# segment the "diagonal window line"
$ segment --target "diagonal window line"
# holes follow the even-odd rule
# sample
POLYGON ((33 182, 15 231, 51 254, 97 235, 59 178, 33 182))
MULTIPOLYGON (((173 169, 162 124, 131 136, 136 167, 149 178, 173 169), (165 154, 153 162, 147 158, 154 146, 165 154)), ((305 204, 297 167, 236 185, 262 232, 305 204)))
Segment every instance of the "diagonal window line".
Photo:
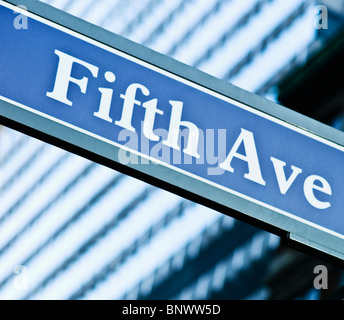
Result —
POLYGON ((306 45, 302 50, 295 55, 284 65, 271 77, 257 89, 255 93, 261 96, 263 96, 268 93, 268 91, 272 88, 292 70, 293 70, 302 63, 303 63, 305 57, 311 55, 314 49, 317 45, 317 42, 313 41, 312 41, 306 45))
MULTIPOLYGON (((15 171, 13 175, 8 178, 6 182, 2 185, 0 189, 0 193, 1 193, 14 183, 19 177, 31 167, 43 152, 44 150, 48 145, 44 144, 42 144, 38 149, 34 151, 32 155, 27 159, 17 171, 15 171)), ((0 222, 1 224, 1 219, 0 222)))
MULTIPOLYGON (((130 203, 116 215, 110 222, 105 225, 97 232, 77 250, 68 258, 61 264, 43 280, 22 299, 27 300, 54 279, 62 272, 72 264, 84 254, 102 238, 113 228, 122 220, 128 216, 134 209, 157 189, 153 187, 149 186, 130 203)), ((123 175, 119 175, 111 182, 107 186, 107 188, 111 188, 115 182, 115 185, 121 178, 122 180, 123 175)), ((28 259, 22 264, 25 265, 29 262, 28 259)), ((104 194, 104 189, 98 195, 104 194)), ((63 227, 63 228, 59 233, 64 229, 68 227, 68 225, 63 227)), ((78 215, 86 209, 79 211, 78 215)), ((87 208, 92 205, 88 205, 84 207, 87 208)))
MULTIPOLYGON (((53 200, 46 205, 30 222, 25 225, 21 232, 17 233, 6 246, 6 250, 14 244, 21 236, 24 232, 30 228, 37 221, 53 206, 63 197, 76 186, 78 182, 86 177, 92 170, 96 168, 96 163, 91 163, 72 181, 68 184, 64 190, 60 191, 53 200)), ((27 264, 56 238, 67 228, 84 214, 92 205, 94 203, 98 201, 98 198, 102 196, 102 192, 106 192, 106 189, 111 186, 107 185, 103 188, 89 201, 69 220, 52 235, 47 241, 43 243, 33 252, 25 259, 23 265, 27 264)), ((8 277, 1 281, 0 285, 0 289, 5 286, 12 277, 10 274, 8 277)), ((114 183, 118 182, 122 175, 119 175, 114 179, 110 181, 114 183)))
MULTIPOLYGON (((160 271, 164 269, 168 266, 168 273, 180 272, 180 268, 174 269, 172 266, 172 262, 174 259, 182 254, 184 256, 183 261, 183 266, 188 263, 195 261, 195 259, 198 255, 190 257, 187 253, 189 252, 191 247, 192 247, 196 244, 200 251, 202 251, 211 246, 213 242, 220 238, 225 232, 233 232, 236 222, 230 218, 223 215, 199 234, 192 239, 191 239, 185 244, 183 248, 173 255, 162 265, 158 267, 148 276, 144 279, 139 282, 136 286, 123 295, 121 299, 125 300, 127 296, 130 296, 130 292, 140 292, 140 289, 145 280, 151 278, 153 275, 154 281, 153 279, 152 290, 160 285, 167 278, 157 276, 162 273, 160 271), (219 231, 215 234, 211 231, 215 229, 219 231), (231 222, 228 227, 226 226, 227 220, 231 222)), ((242 224, 239 224, 240 227, 242 224)))
POLYGON ((153 12, 154 8, 158 7, 163 1, 164 0, 151 0, 145 5, 137 15, 135 15, 134 19, 125 26, 119 33, 120 34, 126 37, 129 37, 130 35, 138 26, 140 24, 145 20, 143 19, 147 19, 152 12, 153 12))
POLYGON ((137 251, 151 240, 153 236, 157 234, 167 226, 170 222, 176 218, 181 216, 189 206, 195 205, 193 203, 183 199, 175 208, 171 210, 166 214, 157 222, 153 225, 140 236, 129 246, 113 258, 111 262, 107 264, 104 268, 88 281, 80 288, 69 297, 68 300, 76 300, 80 299, 85 295, 91 290, 102 282, 106 281, 107 277, 114 271, 120 267, 128 258, 134 255, 137 251))
POLYGON ((235 66, 231 68, 223 78, 228 81, 240 73, 243 68, 247 65, 259 54, 266 50, 268 46, 272 43, 273 40, 277 38, 291 26, 297 18, 301 16, 308 8, 312 4, 312 0, 307 0, 304 2, 289 15, 275 28, 254 48, 249 51, 235 66))
POLYGON ((212 46, 208 48, 206 52, 193 63, 193 66, 197 68, 204 62, 209 59, 209 58, 217 49, 222 47, 224 43, 231 39, 236 33, 254 17, 258 14, 261 9, 267 4, 275 0, 260 0, 247 12, 243 15, 235 25, 235 26, 225 32, 212 46))
POLYGON ((205 277, 209 279, 209 286, 208 286, 205 299, 209 299, 213 294, 219 292, 220 288, 231 286, 234 288, 236 284, 240 284, 240 280, 244 280, 243 277, 247 277, 255 267, 264 266, 268 263, 268 259, 274 251, 279 242, 277 241, 271 241, 273 235, 263 231, 258 231, 249 239, 238 246, 234 252, 232 252, 219 261, 208 271, 201 275, 180 293, 171 299, 181 299, 184 291, 192 291, 192 299, 198 299, 197 289, 201 279, 205 277), (236 268, 233 264, 236 252, 240 252, 243 256, 243 260, 244 267, 240 268, 236 268), (256 258, 252 247, 257 239, 260 239, 258 249, 261 255, 260 259, 256 258), (218 277, 218 272, 221 267, 222 276, 218 277))
POLYGON ((172 24, 174 19, 185 9, 188 4, 190 4, 190 1, 181 1, 177 7, 169 13, 168 17, 161 22, 148 36, 142 43, 143 45, 148 46, 154 41, 159 34, 163 34, 163 33, 166 29, 166 28, 172 24))
POLYGON ((27 141, 29 138, 29 136, 24 135, 18 139, 14 144, 0 159, 0 167, 5 166, 11 159, 11 158, 15 156, 15 155, 27 141))
MULTIPOLYGON (((20 198, 20 200, 14 203, 12 207, 7 211, 6 215, 1 218, 0 223, 9 216, 13 214, 25 201, 31 194, 35 190, 56 170, 57 170, 70 155, 68 152, 57 159, 53 165, 45 172, 41 176, 38 180, 34 182, 20 198)), ((24 233, 28 229, 43 215, 40 212, 34 217, 19 231, 5 244, 0 248, 0 256, 4 254, 24 233)), ((55 197, 53 201, 48 204, 42 211, 42 213, 45 212, 52 202, 53 202, 59 197, 55 197)))
POLYGON ((214 3, 213 7, 209 10, 203 15, 200 18, 193 26, 189 28, 179 40, 171 47, 167 53, 168 56, 172 56, 176 54, 177 50, 188 41, 188 40, 194 32, 208 21, 212 16, 212 15, 220 10, 222 5, 223 5, 228 1, 233 1, 231 0, 218 0, 218 1, 214 3))

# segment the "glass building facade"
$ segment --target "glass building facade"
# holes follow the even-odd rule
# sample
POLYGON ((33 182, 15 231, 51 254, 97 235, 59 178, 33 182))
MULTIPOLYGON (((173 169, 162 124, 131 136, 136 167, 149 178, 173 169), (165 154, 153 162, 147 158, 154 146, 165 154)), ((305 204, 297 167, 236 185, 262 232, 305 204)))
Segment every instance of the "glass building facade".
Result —
MULTIPOLYGON (((321 293, 312 286, 313 272, 309 258, 283 246, 279 237, 173 194, 2 126, 0 136, 0 299, 265 299, 280 298, 278 291, 291 292, 284 297, 295 299, 321 299, 321 293), (292 290, 280 279, 287 279, 288 267, 295 278, 297 290, 292 290)), ((314 24, 318 16, 314 8, 319 2, 304 0, 45 0, 44 2, 203 71, 247 90, 275 101, 277 97, 277 84, 294 69, 305 64, 309 56, 326 43, 327 30, 318 30, 314 24)), ((336 24, 328 29, 329 33, 340 26, 343 9, 339 6, 334 8, 327 6, 336 24)), ((342 126, 342 117, 337 117, 333 125, 342 126)), ((337 272, 337 283, 341 283, 342 274, 337 272)))

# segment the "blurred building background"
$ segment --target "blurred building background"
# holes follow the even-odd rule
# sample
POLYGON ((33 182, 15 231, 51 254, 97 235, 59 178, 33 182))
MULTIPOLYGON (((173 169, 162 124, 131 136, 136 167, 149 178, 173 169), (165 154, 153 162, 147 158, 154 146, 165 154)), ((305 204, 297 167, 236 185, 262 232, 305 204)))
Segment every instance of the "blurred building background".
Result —
MULTIPOLYGON (((344 274, 340 268, 284 246, 279 237, 84 159, 9 129, 2 126, 0 136, 0 299, 323 299, 344 284, 344 274), (329 290, 316 290, 313 285, 314 267, 319 264, 327 265, 329 272, 329 290)), ((93 23, 236 85, 338 128, 344 130, 343 95, 343 46, 344 33, 340 34, 344 12, 344 1, 275 0, 44 0, 48 4, 93 23), (318 5, 326 5, 328 21, 321 20, 318 5)))

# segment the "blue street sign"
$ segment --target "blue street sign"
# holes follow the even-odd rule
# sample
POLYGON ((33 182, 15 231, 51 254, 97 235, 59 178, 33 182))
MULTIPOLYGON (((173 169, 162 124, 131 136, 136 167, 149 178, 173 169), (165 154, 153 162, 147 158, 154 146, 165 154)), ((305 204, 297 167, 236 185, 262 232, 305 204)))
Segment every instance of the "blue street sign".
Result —
POLYGON ((35 5, 27 1, 28 10, 0 0, 0 83, 1 117, 98 155, 122 166, 126 166, 153 178, 226 207, 242 212, 248 216, 288 232, 293 239, 343 259, 344 249, 344 198, 343 167, 344 159, 343 134, 335 130, 172 60, 74 18, 67 22, 66 15, 43 4, 35 5), (17 28, 13 23, 19 14, 26 22, 25 28, 17 28))

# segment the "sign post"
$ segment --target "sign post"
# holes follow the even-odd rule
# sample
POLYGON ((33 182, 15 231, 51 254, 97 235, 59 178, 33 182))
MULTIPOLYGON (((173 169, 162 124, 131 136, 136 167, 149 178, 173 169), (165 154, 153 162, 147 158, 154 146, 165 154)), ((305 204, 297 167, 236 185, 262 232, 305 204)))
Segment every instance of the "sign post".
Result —
POLYGON ((35 1, 0 1, 0 117, 4 124, 174 192, 230 214, 235 210, 241 217, 289 234, 291 239, 340 259, 344 259, 344 145, 343 133, 199 71, 46 5, 35 1), (25 28, 16 28, 14 24, 15 12, 25 18, 25 28))

